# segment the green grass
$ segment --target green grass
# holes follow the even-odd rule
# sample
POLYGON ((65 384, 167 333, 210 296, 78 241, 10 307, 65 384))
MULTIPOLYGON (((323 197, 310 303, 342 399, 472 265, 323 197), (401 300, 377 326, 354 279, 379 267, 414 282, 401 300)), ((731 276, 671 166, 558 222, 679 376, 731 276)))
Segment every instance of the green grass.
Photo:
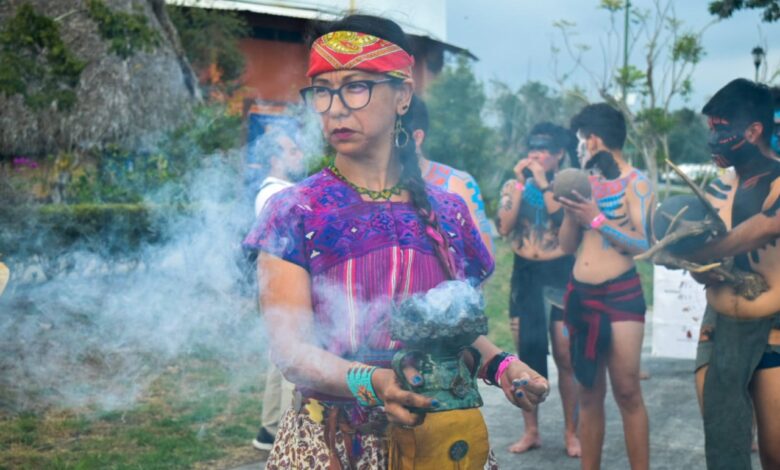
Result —
MULTIPOLYGON (((262 370, 254 363, 248 364, 241 372, 224 370, 206 351, 199 350, 180 359, 152 384, 136 406, 130 410, 101 412, 88 409, 73 410, 51 409, 34 413, 14 413, 0 409, 0 469, 140 469, 227 468, 257 459, 257 453, 249 444, 259 424, 262 405, 262 370), (229 383, 236 373, 247 373, 250 377, 241 388, 229 383)), ((513 260, 512 250, 500 240, 496 245, 496 271, 485 287, 486 311, 489 322, 489 336, 500 348, 514 350, 508 323, 509 284, 513 260)), ((652 266, 641 262, 638 267, 646 294, 652 300, 652 266)))
POLYGON ((488 338, 501 348, 507 351, 514 351, 513 341, 509 325, 509 307, 510 283, 513 261, 513 253, 508 243, 498 239, 495 245, 495 256, 496 266, 493 274, 484 287, 486 306, 485 312, 489 323, 488 338))
POLYGON ((653 264, 646 261, 639 261, 636 265, 640 278, 646 302, 649 308, 653 303, 653 264))
MULTIPOLYGON (((235 466, 257 459, 257 452, 249 445, 259 425, 262 406, 262 388, 253 386, 234 389, 229 382, 230 377, 215 363, 199 358, 185 357, 152 384, 138 404, 130 410, 102 412, 87 409, 75 410, 51 409, 35 413, 16 414, 0 411, 0 469, 138 469, 221 468, 235 466)), ((256 383, 262 383, 262 370, 255 370, 256 383)))

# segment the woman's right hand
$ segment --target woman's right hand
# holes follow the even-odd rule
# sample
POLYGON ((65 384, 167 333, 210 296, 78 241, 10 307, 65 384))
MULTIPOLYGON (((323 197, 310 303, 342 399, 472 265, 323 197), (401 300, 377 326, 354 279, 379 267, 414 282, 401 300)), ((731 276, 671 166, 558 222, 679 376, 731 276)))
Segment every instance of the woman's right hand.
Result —
POLYGON ((540 404, 545 401, 549 393, 550 389, 548 381, 542 376, 519 359, 510 363, 504 373, 499 379, 499 384, 508 400, 515 405, 526 411, 532 411, 540 404))
MULTIPOLYGON (((413 412, 409 408, 426 409, 435 409, 432 399, 419 394, 402 389, 393 369, 377 368, 372 376, 372 384, 377 395, 384 403, 385 412, 390 422, 405 426, 416 426, 422 424, 425 413, 413 412)), ((422 379, 413 368, 407 367, 404 371, 410 383, 415 383, 422 379)))

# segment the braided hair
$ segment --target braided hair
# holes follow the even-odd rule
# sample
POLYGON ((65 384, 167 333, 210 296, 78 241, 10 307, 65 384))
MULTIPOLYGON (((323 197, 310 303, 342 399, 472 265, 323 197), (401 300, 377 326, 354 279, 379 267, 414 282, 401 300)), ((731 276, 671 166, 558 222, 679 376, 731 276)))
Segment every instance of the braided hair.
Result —
POLYGON ((401 181, 409 193, 411 201, 424 225, 428 236, 433 240, 439 260, 450 279, 456 277, 455 267, 445 234, 439 225, 435 213, 432 208, 420 167, 418 155, 413 141, 411 137, 415 128, 414 124, 418 118, 417 114, 424 111, 427 115, 423 102, 415 95, 412 99, 409 111, 401 117, 401 127, 409 136, 405 145, 398 147, 399 160, 402 166, 401 181))
MULTIPOLYGON (((401 182, 407 191, 428 236, 434 245, 437 256, 446 274, 451 278, 456 278, 456 271, 445 233, 440 227, 430 201, 425 182, 420 171, 418 156, 412 138, 413 128, 412 121, 415 111, 419 106, 419 98, 413 97, 409 110, 403 115, 397 117, 406 136, 395 136, 397 145, 396 149, 402 169, 401 182)), ((310 45, 319 37, 330 32, 343 31, 351 31, 365 33, 394 43, 411 55, 413 54, 410 41, 399 25, 388 19, 368 15, 354 14, 330 23, 316 25, 309 39, 310 45)), ((399 88, 402 84, 402 80, 396 80, 391 83, 399 88)))

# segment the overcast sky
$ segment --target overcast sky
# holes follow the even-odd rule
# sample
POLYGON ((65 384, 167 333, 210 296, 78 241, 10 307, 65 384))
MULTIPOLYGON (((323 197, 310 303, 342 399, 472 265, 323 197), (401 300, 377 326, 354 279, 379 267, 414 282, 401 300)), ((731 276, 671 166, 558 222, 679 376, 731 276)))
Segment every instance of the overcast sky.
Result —
MULTIPOLYGON (((474 66, 483 81, 497 79, 510 84, 514 89, 529 80, 537 80, 555 86, 551 55, 551 44, 561 45, 561 34, 552 24, 557 20, 563 19, 576 23, 580 32, 575 41, 592 46, 591 60, 600 63, 599 38, 603 38, 609 23, 609 13, 597 8, 599 0, 491 0, 485 1, 463 0, 447 0, 447 41, 468 49, 480 59, 474 66)), ((754 79, 754 67, 750 51, 759 43, 769 50, 767 55, 771 70, 780 67, 780 23, 761 23, 759 10, 738 11, 732 18, 710 25, 703 35, 703 44, 706 54, 693 75, 694 93, 687 105, 699 110, 707 98, 733 78, 742 77, 754 79)), ((677 15, 688 29, 699 30, 715 19, 707 11, 708 0, 675 0, 674 5, 677 15)), ((586 89, 593 88, 586 74, 580 73, 574 80, 586 89)), ((641 48, 634 52, 632 59, 634 65, 643 68, 641 48)), ((633 0, 631 4, 641 8, 650 8, 652 0, 633 0)), ((622 34, 622 16, 619 30, 622 34)))

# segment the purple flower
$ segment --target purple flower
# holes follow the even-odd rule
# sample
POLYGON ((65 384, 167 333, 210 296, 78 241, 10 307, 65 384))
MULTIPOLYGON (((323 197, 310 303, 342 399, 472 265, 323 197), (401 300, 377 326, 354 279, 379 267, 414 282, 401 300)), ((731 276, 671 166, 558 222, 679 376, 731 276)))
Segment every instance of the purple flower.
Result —
POLYGON ((25 167, 29 168, 34 169, 39 167, 38 163, 26 157, 17 157, 13 159, 13 166, 17 168, 21 167, 25 167))

